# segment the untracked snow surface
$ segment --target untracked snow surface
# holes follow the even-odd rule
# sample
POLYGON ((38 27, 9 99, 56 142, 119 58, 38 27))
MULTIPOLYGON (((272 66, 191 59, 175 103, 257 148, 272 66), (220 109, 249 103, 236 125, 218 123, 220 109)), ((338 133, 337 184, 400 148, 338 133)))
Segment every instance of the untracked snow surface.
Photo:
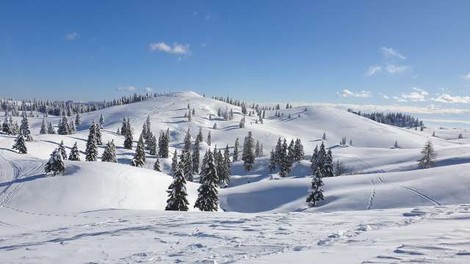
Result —
MULTIPOLYGON (((15 137, 0 134, 0 263, 317 263, 470 263, 470 143, 465 132, 462 139, 457 139, 458 131, 441 129, 432 137, 434 129, 414 130, 383 125, 345 111, 329 107, 303 106, 280 110, 282 117, 274 117, 275 111, 267 111, 263 124, 255 122, 255 117, 246 116, 246 128, 238 127, 242 115, 241 108, 188 92, 159 96, 142 102, 112 107, 82 115, 82 124, 73 135, 38 135, 42 118, 29 118, 34 141, 27 142, 28 154, 19 154, 11 150, 15 137), (124 117, 130 117, 136 140, 148 115, 151 121, 153 134, 158 135, 161 130, 170 129, 170 152, 181 149, 184 136, 189 127, 193 141, 200 127, 205 137, 200 150, 201 157, 208 148, 229 146, 232 152, 235 139, 239 137, 241 145, 249 130, 264 147, 264 156, 256 159, 253 170, 245 171, 242 161, 233 162, 231 182, 227 188, 219 189, 219 212, 200 212, 193 208, 199 183, 187 182, 187 189, 190 212, 164 212, 168 187, 172 181, 170 166, 172 157, 160 160, 163 173, 152 171, 155 157, 148 155, 144 168, 136 168, 129 165, 135 150, 122 149, 124 138, 116 133, 124 117), (94 120, 98 121, 102 113, 104 117, 103 142, 115 140, 118 163, 66 161, 66 174, 52 177, 44 174, 44 167, 51 152, 63 140, 68 153, 76 141, 83 161, 89 124, 94 120), (326 133, 325 145, 332 150, 335 161, 340 159, 346 170, 346 175, 324 179, 325 199, 314 208, 307 207, 305 200, 311 179, 310 154, 326 133), (305 160, 294 164, 290 177, 282 178, 268 171, 269 153, 279 137, 302 140, 306 154, 305 160), (416 168, 421 149, 428 138, 433 141, 437 153, 436 167, 424 170, 416 168), (218 110, 233 109, 235 119, 226 121, 217 116, 218 110), (185 117, 189 105, 197 112, 189 123, 185 117), (340 146, 339 142, 345 136, 353 145, 340 146), (213 144, 207 145, 206 136, 210 130, 213 144), (392 147, 396 140, 400 148, 392 147)), ((49 117, 49 121, 58 122, 59 117, 49 117)), ((105 147, 99 146, 99 157, 105 147)))

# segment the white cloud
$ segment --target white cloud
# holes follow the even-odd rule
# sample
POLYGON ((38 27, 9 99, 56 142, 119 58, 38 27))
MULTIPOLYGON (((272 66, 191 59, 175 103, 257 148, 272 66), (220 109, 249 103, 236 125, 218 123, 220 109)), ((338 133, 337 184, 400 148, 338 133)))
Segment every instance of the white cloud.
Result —
POLYGON ((189 44, 185 44, 173 43, 173 45, 169 45, 164 42, 155 42, 149 44, 150 51, 155 52, 153 51, 158 51, 176 55, 190 55, 190 46, 189 44))
POLYGON ((405 56, 401 54, 397 51, 395 49, 386 47, 383 47, 380 49, 383 55, 387 58, 398 58, 402 60, 405 60, 406 58, 405 56))
POLYGON ((154 89, 150 87, 146 87, 143 89, 147 92, 152 92, 154 89))
POLYGON ((393 74, 398 74, 406 72, 410 70, 411 68, 410 66, 406 65, 401 65, 387 64, 385 67, 385 69, 388 73, 393 74))
POLYGON ((466 80, 470 80, 470 72, 468 72, 468 73, 461 76, 462 79, 466 80))
POLYGON ((449 94, 442 94, 437 97, 438 98, 433 98, 432 100, 437 102, 446 103, 457 103, 466 104, 470 104, 470 96, 453 96, 449 94))
POLYGON ((377 73, 381 72, 382 68, 381 66, 377 65, 373 65, 369 67, 365 74, 367 76, 372 76, 377 73))
POLYGON ((134 86, 126 86, 124 87, 118 87, 117 90, 120 91, 126 91, 130 92, 135 91, 138 89, 134 86))
POLYGON ((409 101, 416 102, 421 102, 426 100, 426 98, 429 94, 428 92, 422 89, 414 87, 412 92, 408 93, 402 93, 399 97, 396 96, 393 98, 399 102, 405 102, 409 101))
POLYGON ((344 97, 349 97, 366 98, 371 97, 371 93, 368 91, 353 92, 347 89, 346 89, 342 91, 341 96, 344 97))
POLYGON ((80 38, 80 34, 76 32, 73 32, 66 34, 64 37, 65 40, 68 41, 74 41, 80 38))

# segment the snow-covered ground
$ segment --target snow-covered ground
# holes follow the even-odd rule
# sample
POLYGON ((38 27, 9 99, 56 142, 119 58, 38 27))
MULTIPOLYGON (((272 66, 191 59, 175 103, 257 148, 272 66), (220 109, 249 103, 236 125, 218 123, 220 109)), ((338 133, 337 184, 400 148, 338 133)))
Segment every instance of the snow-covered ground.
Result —
MULTIPOLYGON (((11 150, 14 138, 0 133, 0 263, 7 263, 231 263, 236 262, 259 263, 308 263, 319 261, 326 263, 470 263, 470 132, 460 129, 430 127, 422 131, 383 125, 339 109, 323 106, 302 106, 281 110, 283 118, 274 117, 275 111, 267 111, 263 124, 254 123, 255 118, 247 117, 246 128, 237 128, 242 115, 240 108, 189 92, 161 96, 143 102, 113 107, 82 115, 82 124, 73 135, 38 135, 42 118, 29 118, 34 141, 27 142, 28 154, 20 155, 11 150), (129 117, 134 131, 134 139, 138 137, 145 119, 150 116, 153 134, 171 128, 171 151, 181 148, 185 133, 189 127, 194 138, 200 127, 205 137, 211 131, 212 145, 202 144, 201 155, 207 148, 233 146, 237 136, 242 142, 248 131, 252 131, 255 139, 263 143, 265 156, 257 159, 253 170, 246 173, 240 161, 232 164, 232 180, 228 188, 219 190, 220 211, 211 213, 196 211, 193 207, 199 183, 187 184, 191 212, 165 212, 166 190, 173 178, 169 174, 171 159, 161 159, 163 174, 151 170, 155 159, 149 155, 144 169, 128 166, 135 151, 123 149, 123 137, 116 133, 124 116, 129 117), (62 176, 51 177, 44 175, 44 165, 53 149, 63 140, 68 152, 76 141, 83 156, 90 123, 98 120, 102 113, 105 119, 102 141, 115 140, 119 164, 96 162, 66 162, 67 172, 62 176), (325 179, 325 199, 315 208, 309 208, 304 202, 311 179, 308 160, 315 146, 320 143, 323 133, 327 135, 326 146, 331 147, 335 159, 341 160, 351 174, 325 179), (307 159, 295 164, 290 177, 282 178, 267 172, 268 156, 278 137, 301 138, 307 159), (421 149, 428 138, 433 141, 437 153, 436 168, 417 170, 421 149), (234 108, 235 118, 229 121, 220 120, 216 115, 218 108, 224 110, 234 108), (188 104, 197 112, 190 123, 184 116, 188 104), (342 136, 353 142, 352 146, 338 146, 342 136), (400 148, 392 148, 396 140, 400 148), (456 139, 461 132, 464 139, 456 139), (215 122, 218 129, 212 129, 215 122)), ((48 117, 57 124, 58 117, 48 117)))

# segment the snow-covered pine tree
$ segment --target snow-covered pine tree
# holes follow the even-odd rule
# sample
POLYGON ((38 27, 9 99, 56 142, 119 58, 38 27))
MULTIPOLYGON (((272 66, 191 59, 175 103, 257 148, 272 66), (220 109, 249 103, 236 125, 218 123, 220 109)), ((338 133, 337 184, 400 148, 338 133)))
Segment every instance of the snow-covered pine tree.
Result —
POLYGON ((425 169, 429 168, 434 167, 434 160, 436 156, 436 154, 434 150, 432 142, 429 140, 428 140, 425 145, 425 146, 421 152, 422 156, 420 160, 419 161, 419 165, 418 163, 419 168, 425 169))
POLYGON ((242 155, 242 159, 244 162, 244 166, 245 170, 250 171, 252 168, 255 160, 254 149, 254 141, 251 130, 245 138, 244 142, 242 155))
POLYGON ((318 201, 323 200, 324 200, 324 198, 323 191, 321 187, 324 186, 322 179, 321 169, 320 168, 316 169, 315 168, 316 173, 312 179, 311 186, 309 193, 307 197, 306 201, 310 206, 315 207, 318 201))
POLYGON ((129 125, 128 119, 125 118, 127 117, 123 117, 121 128, 120 130, 121 134, 121 135, 126 136, 126 134, 129 128, 128 127, 128 123, 129 125))
POLYGON ((72 161, 80 161, 80 154, 78 149, 77 142, 75 142, 74 145, 71 150, 69 154, 69 155, 68 159, 72 161))
POLYGON ((152 155, 157 155, 157 140, 155 136, 156 135, 152 135, 154 134, 150 132, 150 137, 149 144, 148 149, 149 147, 149 154, 152 155))
POLYGON ((274 157, 276 165, 280 167, 281 161, 283 159, 282 149, 282 141, 280 137, 279 137, 275 148, 274 151, 274 157))
POLYGON ((270 173, 274 172, 276 168, 276 160, 274 150, 271 150, 270 154, 270 158, 268 168, 270 173))
POLYGON ((291 167, 292 165, 295 161, 295 145, 294 140, 291 140, 291 141, 288 147, 287 151, 288 161, 290 165, 291 167))
POLYGON ((396 140, 394 144, 394 148, 399 148, 399 146, 397 140, 396 140))
POLYGON ((102 129, 104 125, 104 123, 105 123, 103 114, 101 113, 99 121, 99 128, 102 129))
POLYGON ((10 123, 7 116, 5 116, 5 119, 3 123, 2 124, 2 131, 7 134, 11 134, 10 125, 10 123))
POLYGON ((298 139, 300 138, 296 139, 294 149, 295 157, 295 161, 299 162, 304 159, 304 149, 300 139, 298 139))
POLYGON ((26 114, 23 114, 23 116, 19 130, 19 133, 23 136, 26 141, 32 141, 33 139, 30 131, 28 119, 26 114))
POLYGON ((172 184, 169 186, 168 195, 167 205, 165 210, 178 211, 187 211, 189 203, 187 199, 186 185, 186 181, 184 173, 183 165, 178 163, 175 171, 172 184))
MULTIPOLYGON (((223 187, 227 187, 230 181, 231 169, 231 163, 230 159, 229 146, 227 145, 224 151, 223 157, 221 159, 219 156, 220 162, 221 163, 217 166, 219 174, 219 186, 223 187)), ((221 156, 221 154, 218 155, 221 156)))
POLYGON ((75 119, 75 126, 78 127, 80 126, 81 122, 81 118, 79 113, 77 113, 75 119))
POLYGON ((323 133, 322 138, 323 142, 324 141, 327 139, 326 134, 327 133, 323 133))
POLYGON ((286 139, 284 139, 284 141, 282 145, 282 148, 279 154, 280 154, 279 159, 280 159, 279 170, 279 176, 281 177, 285 177, 289 175, 291 171, 292 162, 291 161, 291 155, 289 155, 289 147, 288 147, 286 139))
POLYGON ((50 160, 46 163, 45 168, 45 172, 48 173, 52 173, 54 176, 62 173, 65 172, 65 165, 61 154, 59 149, 55 149, 50 156, 50 160))
POLYGON ((97 145, 101 145, 103 144, 102 142, 102 138, 101 129, 100 125, 96 123, 93 121, 94 126, 95 126, 94 130, 96 134, 96 141, 97 145))
POLYGON ((63 140, 62 140, 58 148, 59 152, 61 155, 63 160, 66 160, 67 159, 67 155, 64 144, 63 140))
POLYGON ((200 126, 199 131, 197 135, 196 140, 200 141, 198 142, 203 142, 203 138, 202 129, 200 126))
POLYGON ((205 166, 201 169, 201 185, 198 189, 199 194, 197 199, 195 203, 195 208, 198 208, 202 211, 218 211, 218 192, 217 187, 219 180, 219 178, 215 163, 214 162, 214 157, 212 153, 209 148, 205 158, 206 162, 205 166))
POLYGON ((21 154, 25 154, 27 153, 27 149, 25 140, 23 135, 20 133, 15 140, 15 144, 12 147, 12 149, 16 149, 21 154))
POLYGON ((333 177, 334 175, 334 169, 333 158, 332 154, 331 149, 329 149, 325 157, 323 167, 323 177, 333 177))
POLYGON ((47 134, 56 134, 56 132, 52 124, 52 122, 49 122, 48 125, 47 134))
POLYGON ((61 120, 59 121, 57 133, 60 135, 68 135, 70 131, 70 130, 67 118, 66 116, 63 116, 61 120))
POLYGON ((153 169, 158 172, 161 172, 160 161, 159 162, 159 158, 157 155, 156 160, 157 161, 155 161, 153 169))
POLYGON ((132 149, 133 141, 132 129, 130 125, 129 119, 126 119, 123 125, 123 128, 121 128, 121 134, 122 132, 125 138, 124 143, 124 148, 127 149, 132 149), (125 130, 122 130, 123 129, 125 130))
MULTIPOLYGON (((185 151, 189 152, 191 149, 191 139, 190 130, 189 127, 185 135, 184 142, 183 151, 185 151)), ((186 174, 186 171, 185 172, 186 174)))
POLYGON ((172 159, 171 168, 173 175, 175 175, 173 174, 177 172, 176 171, 178 163, 178 154, 177 149, 175 149, 173 155, 172 159))
POLYGON ((168 128, 166 133, 163 132, 163 131, 160 133, 159 142, 158 141, 159 146, 158 150, 159 152, 159 156, 162 158, 168 158, 169 156, 169 130, 168 128))
POLYGON ((131 162, 131 165, 137 167, 143 167, 145 163, 145 148, 143 139, 143 135, 140 135, 137 145, 135 154, 131 162))
POLYGON ((239 155, 239 138, 237 137, 235 141, 233 155, 233 161, 238 161, 239 155))
POLYGON ((256 141, 255 148, 255 157, 260 157, 260 143, 257 139, 256 141))
POLYGON ((39 133, 42 134, 46 134, 47 132, 46 122, 45 119, 43 119, 41 125, 41 127, 39 133))
POLYGON ((211 131, 208 131, 207 142, 208 146, 211 146, 211 131))
POLYGON ((97 160, 98 152, 98 148, 96 140, 95 123, 93 122, 89 129, 89 135, 87 141, 86 151, 85 152, 86 156, 85 160, 88 161, 95 161, 97 160))
POLYGON ((69 125, 69 134, 73 134, 76 130, 75 124, 74 124, 73 120, 70 120, 69 125))
POLYGON ((116 163, 117 162, 116 155, 116 151, 115 147, 114 140, 110 141, 107 142, 109 143, 107 143, 101 159, 104 162, 112 162, 116 163))
POLYGON ((184 171, 183 172, 185 176, 187 181, 193 181, 193 169, 191 153, 189 150, 183 150, 181 155, 180 158, 180 162, 179 162, 182 166, 184 171))
POLYGON ((310 167, 312 171, 312 174, 315 175, 315 171, 316 169, 319 165, 319 156, 318 145, 316 145, 314 150, 310 162, 311 160, 311 165, 310 167))
POLYGON ((193 174, 199 174, 199 167, 200 157, 199 148, 200 144, 199 137, 196 137, 193 147, 192 154, 192 166, 193 166, 192 170, 193 174))

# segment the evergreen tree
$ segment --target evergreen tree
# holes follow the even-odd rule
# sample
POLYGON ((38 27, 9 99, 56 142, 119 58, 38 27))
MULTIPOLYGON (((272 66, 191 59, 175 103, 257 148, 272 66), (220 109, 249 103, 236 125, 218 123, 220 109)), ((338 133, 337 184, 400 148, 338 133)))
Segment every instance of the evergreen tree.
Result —
POLYGON ((60 174, 61 174, 65 172, 65 165, 59 150, 57 149, 55 149, 52 153, 50 158, 48 162, 46 163, 45 168, 45 172, 47 173, 51 173, 51 171, 54 176, 60 174))
POLYGON ((227 145, 224 151, 223 157, 221 152, 219 149, 218 155, 218 159, 217 170, 219 173, 219 186, 223 187, 227 187, 230 181, 231 169, 231 165, 229 149, 228 145, 227 145))
POLYGON ((323 177, 333 177, 334 175, 334 166, 332 154, 331 149, 329 149, 325 157, 323 167, 323 177))
POLYGON ((74 145, 71 150, 69 154, 69 158, 68 159, 72 161, 80 161, 80 156, 77 144, 77 142, 75 142, 74 145))
POLYGON ((114 142, 114 140, 110 141, 109 140, 104 151, 101 158, 103 162, 112 162, 116 163, 117 162, 116 155, 116 150, 114 142))
POLYGON ((102 113, 101 113, 99 121, 99 128, 102 129, 104 124, 104 117, 102 113))
POLYGON ((95 161, 97 160, 98 152, 98 148, 96 140, 95 123, 93 122, 89 129, 89 135, 87 141, 86 151, 85 152, 86 156, 85 160, 88 161, 95 161))
POLYGON ((235 141, 233 155, 233 161, 238 161, 239 155, 239 138, 237 137, 235 141))
POLYGON ((206 163, 201 172, 201 185, 198 189, 199 194, 195 204, 195 208, 198 208, 202 211, 218 211, 218 194, 217 185, 219 181, 219 178, 215 163, 214 162, 214 158, 212 153, 209 149, 205 156, 206 163))
POLYGON ((284 139, 284 140, 281 151, 280 150, 279 160, 280 164, 279 165, 279 176, 281 177, 285 177, 289 175, 291 171, 292 162, 291 161, 291 157, 289 154, 289 147, 288 147, 286 139, 284 139))
POLYGON ((208 146, 211 146, 211 131, 209 131, 208 134, 207 138, 207 142, 208 146))
POLYGON ((71 120, 69 123, 69 127, 70 131, 69 129, 69 134, 73 134, 76 130, 76 128, 74 122, 71 120))
POLYGON ((176 169, 174 173, 174 180, 168 189, 168 196, 167 205, 165 210, 180 211, 187 211, 189 203, 187 199, 186 185, 186 181, 184 173, 183 165, 178 164, 176 169))
POLYGON ((274 172, 276 169, 276 160, 274 150, 272 150, 270 154, 270 158, 268 168, 270 173, 274 172))
POLYGON ((274 156, 275 162, 277 166, 280 166, 281 162, 281 161, 283 158, 282 147, 282 141, 280 137, 279 136, 274 152, 274 156))
POLYGON ((163 158, 168 158, 169 156, 169 130, 168 128, 166 133, 162 132, 160 133, 159 142, 158 141, 159 147, 159 156, 163 158))
POLYGON ((300 139, 297 139, 295 142, 294 150, 295 154, 295 161, 299 162, 300 161, 304 159, 304 149, 300 139))
POLYGON ((311 158, 311 166, 312 174, 315 175, 315 171, 319 164, 318 163, 318 145, 317 145, 314 150, 311 158))
POLYGON ((145 148, 142 134, 139 138, 137 145, 136 150, 134 157, 131 162, 131 165, 137 167, 143 167, 145 163, 145 148))
POLYGON ((25 154, 27 153, 27 149, 24 137, 20 132, 15 140, 15 144, 12 147, 12 149, 16 149, 21 154, 25 154))
POLYGON ((67 159, 67 155, 64 144, 63 140, 62 140, 58 148, 59 152, 62 157, 63 160, 66 160, 67 159))
POLYGON ((127 149, 132 149, 133 141, 132 129, 130 125, 129 119, 126 119, 123 125, 123 128, 120 129, 125 129, 120 131, 122 132, 125 138, 124 143, 124 148, 127 149))
POLYGON ((96 141, 98 145, 102 145, 103 143, 102 144, 102 139, 101 128, 99 124, 94 123, 94 120, 93 122, 95 126, 94 131, 95 129, 96 137, 96 141))
POLYGON ((198 142, 203 142, 203 138, 202 129, 200 126, 198 134, 196 138, 196 140, 200 141, 198 142))
POLYGON ((127 117, 123 117, 121 128, 120 133, 121 131, 121 135, 126 136, 127 132, 131 129, 128 127, 129 121, 130 120, 125 118, 127 117))
POLYGON ((429 168, 434 167, 434 160, 436 156, 436 154, 434 150, 432 142, 429 140, 428 140, 425 145, 425 146, 421 152, 422 156, 420 160, 419 161, 419 168, 425 169, 429 168))
POLYGON ((5 116, 5 119, 2 125, 2 131, 7 134, 11 134, 10 123, 7 116, 6 118, 5 116))
POLYGON ((56 134, 56 133, 52 124, 52 122, 49 122, 48 125, 47 133, 50 134, 56 134))
POLYGON ((180 163, 182 166, 184 171, 183 172, 185 176, 187 181, 193 181, 193 166, 192 161, 191 152, 187 150, 183 150, 181 155, 180 158, 180 163))
POLYGON ((325 141, 327 139, 326 134, 327 133, 323 133, 322 140, 325 141))
POLYGON ((175 148, 172 159, 171 168, 173 174, 173 176, 175 172, 176 174, 176 171, 178 163, 178 154, 176 149, 175 148))
POLYGON ((79 113, 76 114, 75 122, 75 126, 78 127, 80 126, 81 122, 81 118, 79 113))
POLYGON ((29 127, 29 124, 28 119, 26 114, 24 114, 22 119, 20 128, 19 129, 19 133, 23 136, 26 141, 31 141, 33 140, 31 134, 29 127))
POLYGON ((196 137, 193 148, 192 155, 192 162, 193 168, 192 170, 193 174, 198 174, 199 172, 199 165, 200 159, 199 146, 200 144, 199 137, 196 137))
POLYGON ((252 168, 255 160, 254 149, 254 140, 251 132, 251 130, 245 138, 244 142, 242 155, 242 159, 244 162, 244 168, 249 172, 252 168))
POLYGON ((40 132, 38 133, 42 134, 46 134, 47 132, 46 123, 45 119, 43 119, 41 125, 40 132))
POLYGON ((148 144, 149 154, 152 155, 157 155, 157 140, 154 134, 150 132, 150 139, 148 144))
POLYGON ((186 132, 184 140, 184 144, 183 151, 185 151, 189 152, 191 149, 191 140, 190 129, 188 128, 187 132, 186 132))
POLYGON ((321 200, 324 200, 323 191, 321 188, 324 184, 322 180, 322 178, 321 169, 317 169, 315 170, 317 174, 312 178, 311 188, 307 197, 306 201, 310 206, 315 207, 317 202, 321 200))
POLYGON ((159 158, 157 155, 156 160, 154 164, 154 170, 158 172, 162 172, 161 171, 160 165, 159 158))
POLYGON ((395 141, 394 146, 394 148, 399 148, 399 146, 397 141, 395 141))
POLYGON ((255 147, 255 157, 260 157, 260 143, 257 139, 255 147))
POLYGON ((67 117, 63 116, 61 120, 62 121, 59 121, 57 133, 60 135, 65 135, 69 134, 70 130, 68 122, 67 117))

